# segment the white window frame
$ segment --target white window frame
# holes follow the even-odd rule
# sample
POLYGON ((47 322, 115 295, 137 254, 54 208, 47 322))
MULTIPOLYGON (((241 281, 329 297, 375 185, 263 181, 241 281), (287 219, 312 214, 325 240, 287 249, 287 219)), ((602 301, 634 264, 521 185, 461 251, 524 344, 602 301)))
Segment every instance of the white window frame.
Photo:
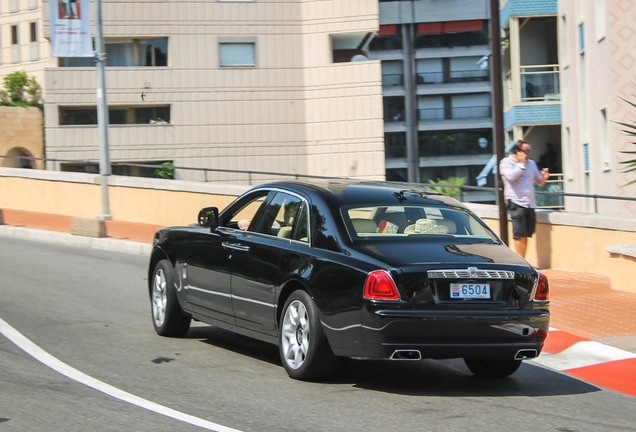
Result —
POLYGON ((252 38, 247 39, 219 38, 218 51, 219 67, 223 68, 232 67, 255 67, 257 62, 256 53, 256 41, 252 38), (232 48, 242 48, 252 47, 251 54, 247 51, 245 53, 233 52, 223 52, 232 48), (233 54, 238 54, 234 60, 229 56, 233 54))

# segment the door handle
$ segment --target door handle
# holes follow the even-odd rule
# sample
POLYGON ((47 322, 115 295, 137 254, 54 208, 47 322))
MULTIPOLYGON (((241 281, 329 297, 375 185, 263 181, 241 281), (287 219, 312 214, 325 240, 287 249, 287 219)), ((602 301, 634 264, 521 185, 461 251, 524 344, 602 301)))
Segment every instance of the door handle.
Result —
POLYGON ((238 251, 249 252, 250 248, 250 247, 239 243, 235 243, 223 242, 222 245, 225 249, 235 250, 238 251))

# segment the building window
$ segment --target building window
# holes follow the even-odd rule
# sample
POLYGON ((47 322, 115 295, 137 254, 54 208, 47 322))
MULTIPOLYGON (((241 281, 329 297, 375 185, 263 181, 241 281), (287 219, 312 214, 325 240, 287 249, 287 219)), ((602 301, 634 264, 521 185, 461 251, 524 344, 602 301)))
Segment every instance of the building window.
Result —
POLYGON ((453 131, 429 132, 418 132, 418 153, 420 157, 425 156, 436 156, 465 154, 492 154, 492 129, 480 129, 476 130, 459 132, 453 131))
POLYGON ((401 96, 396 97, 383 97, 384 113, 384 122, 405 122, 405 99, 401 96))
POLYGON ((385 133, 385 154, 386 158, 406 158, 407 154, 406 145, 406 133, 402 132, 395 132, 391 133, 385 133))
MULTIPOLYGON (((112 174, 116 175, 125 176, 160 178, 174 178, 174 165, 173 161, 161 161, 152 160, 148 161, 139 161, 117 162, 112 164, 112 174)), ((61 171, 70 172, 93 173, 99 173, 99 165, 96 163, 61 163, 61 171)))
MULTIPOLYGON (((136 39, 118 42, 112 41, 107 41, 105 45, 106 51, 106 62, 107 66, 116 67, 160 67, 168 65, 168 42, 167 38, 158 38, 154 39, 136 39)), ((60 58, 60 67, 93 67, 95 64, 95 59, 88 57, 76 57, 72 58, 60 58)))
POLYGON ((35 22, 31 22, 30 25, 30 42, 37 42, 37 23, 35 22))
POLYGON ((584 23, 580 23, 578 27, 579 45, 579 53, 583 54, 585 51, 586 46, 585 45, 585 28, 584 23))
POLYGON ((11 25, 11 44, 13 45, 17 45, 19 44, 19 40, 18 25, 11 25))
POLYGON ((589 144, 584 142, 582 150, 583 164, 583 170, 586 174, 590 172, 590 161, 589 148, 589 144))
POLYGON ((468 21, 457 21, 437 22, 419 23, 416 28, 417 32, 415 43, 415 48, 427 48, 465 46, 487 45, 489 39, 486 22, 482 20, 472 20, 468 21))
MULTIPOLYGON (((109 108, 109 124, 113 125, 134 124, 165 124, 170 123, 170 106, 156 106, 154 107, 113 107, 109 108)), ((59 125, 95 125, 98 123, 97 114, 97 109, 94 107, 59 107, 59 125)))
POLYGON ((369 47, 371 51, 396 50, 402 50, 402 35, 401 26, 397 25, 381 25, 378 33, 370 43, 369 47))
POLYGON ((255 43, 251 42, 246 43, 244 42, 221 42, 219 45, 219 63, 221 67, 236 67, 255 66, 255 43))
POLYGON ((608 109, 604 108, 600 110, 600 119, 599 142, 599 146, 601 150, 602 162, 603 165, 602 168, 605 171, 609 171, 611 166, 610 160, 611 156, 611 152, 608 143, 608 121, 609 123, 608 117, 607 110, 608 109))
POLYGON ((404 85, 404 78, 403 63, 400 59, 400 61, 381 61, 382 75, 382 85, 385 87, 396 86, 400 86, 404 85))

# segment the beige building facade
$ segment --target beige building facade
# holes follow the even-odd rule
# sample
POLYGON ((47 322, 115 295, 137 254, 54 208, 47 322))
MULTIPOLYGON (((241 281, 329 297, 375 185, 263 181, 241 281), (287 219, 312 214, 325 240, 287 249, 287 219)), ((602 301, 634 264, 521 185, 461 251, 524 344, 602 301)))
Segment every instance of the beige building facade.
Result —
MULTIPOLYGON (((636 175, 624 173, 625 165, 620 163, 634 157, 620 152, 636 150, 633 138, 627 135, 620 123, 634 124, 636 120, 636 109, 625 101, 636 103, 636 32, 633 25, 636 14, 636 2, 630 1, 598 0, 590 1, 559 0, 559 55, 561 75, 562 109, 564 184, 566 192, 577 193, 636 197, 636 184, 625 186, 631 181, 636 179, 636 175)), ((592 212, 635 217, 636 213, 636 201, 586 200, 571 198, 566 200, 566 208, 573 211, 592 212)))
MULTIPOLYGON (((110 161, 116 164, 127 163, 156 164, 169 161, 177 167, 226 170, 221 172, 175 169, 177 179, 243 182, 246 174, 226 171, 257 171, 274 173, 260 177, 264 180, 282 174, 384 178, 384 156, 380 62, 367 60, 364 49, 378 28, 378 2, 363 0, 310 1, 302 0, 205 1, 184 4, 181 0, 160 2, 104 0, 102 10, 107 59, 106 82, 110 118, 109 135, 110 161)), ((99 157, 96 110, 96 71, 92 59, 59 59, 59 66, 45 69, 45 126, 47 158, 96 161, 99 157)), ((47 168, 75 170, 96 169, 95 165, 53 162, 47 168)), ((43 3, 44 34, 49 35, 48 2, 43 3)), ((123 166, 119 173, 132 173, 123 166)))
POLYGON ((0 0, 0 79, 14 71, 23 71, 34 78, 42 87, 44 82, 44 69, 57 63, 50 56, 49 42, 43 35, 42 0, 0 0))

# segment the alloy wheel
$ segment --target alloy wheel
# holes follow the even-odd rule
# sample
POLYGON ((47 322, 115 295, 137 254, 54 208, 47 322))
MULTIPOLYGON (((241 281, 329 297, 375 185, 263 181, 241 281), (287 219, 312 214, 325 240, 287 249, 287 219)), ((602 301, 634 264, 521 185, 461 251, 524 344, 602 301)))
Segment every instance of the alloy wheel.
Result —
POLYGON ((161 327, 165 321, 166 313, 167 296, 166 285, 166 278, 163 269, 160 268, 156 271, 153 283, 152 296, 152 313, 155 324, 157 327, 161 327))
POLYGON ((288 307, 285 313, 282 329, 282 350, 285 361, 290 368, 296 369, 300 368, 306 359, 309 347, 310 328, 307 310, 304 304, 298 300, 294 300, 288 307))

